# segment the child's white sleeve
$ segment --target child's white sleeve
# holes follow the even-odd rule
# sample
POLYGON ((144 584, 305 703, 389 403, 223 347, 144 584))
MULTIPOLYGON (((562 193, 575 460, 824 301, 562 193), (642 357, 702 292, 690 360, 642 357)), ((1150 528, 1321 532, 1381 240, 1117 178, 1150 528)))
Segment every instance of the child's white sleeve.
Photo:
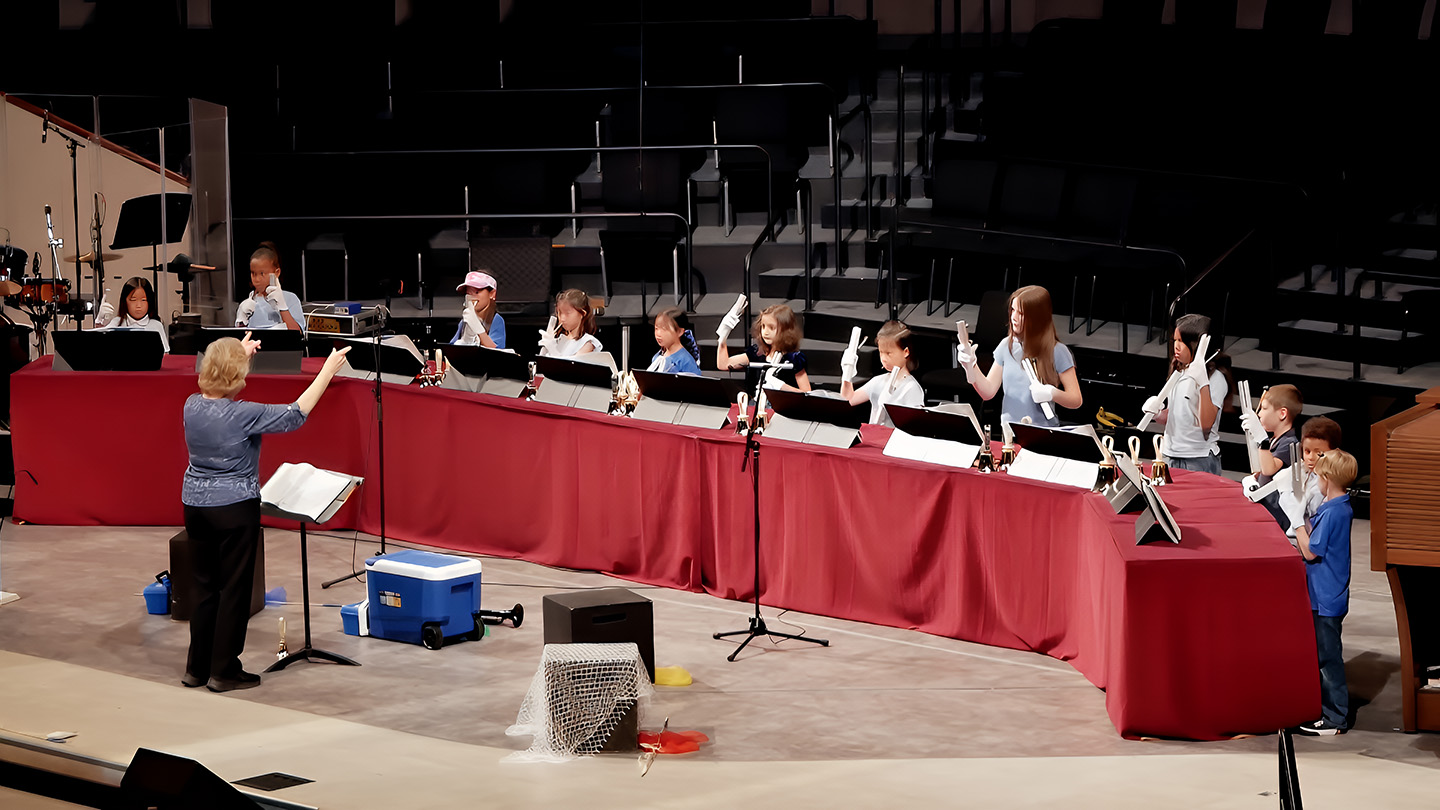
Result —
POLYGON ((856 393, 862 394, 866 401, 875 402, 874 396, 879 384, 883 384, 888 381, 888 375, 873 377, 862 386, 856 389, 856 393))

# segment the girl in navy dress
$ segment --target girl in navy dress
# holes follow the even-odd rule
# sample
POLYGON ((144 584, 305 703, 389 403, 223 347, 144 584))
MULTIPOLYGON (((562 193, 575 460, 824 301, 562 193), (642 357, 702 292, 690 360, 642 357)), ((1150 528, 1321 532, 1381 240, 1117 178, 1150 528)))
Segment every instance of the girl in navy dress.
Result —
MULTIPOLYGON (((811 390, 804 354, 799 350, 802 338, 801 330, 793 310, 788 305, 773 305, 763 310, 751 329, 754 341, 742 356, 730 357, 727 346, 729 320, 723 322, 717 334, 720 338, 717 353, 717 368, 735 370, 747 367, 753 362, 790 363, 794 368, 783 370, 767 369, 764 375, 765 387, 804 392, 811 390)), ((759 370, 751 369, 747 374, 747 387, 754 388, 759 370)))

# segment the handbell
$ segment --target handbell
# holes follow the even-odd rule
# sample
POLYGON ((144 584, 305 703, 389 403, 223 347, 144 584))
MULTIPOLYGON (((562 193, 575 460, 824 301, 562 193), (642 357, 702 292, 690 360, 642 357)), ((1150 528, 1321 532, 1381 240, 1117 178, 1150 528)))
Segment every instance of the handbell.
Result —
POLYGON ((1164 435, 1154 437, 1153 443, 1155 452, 1155 460, 1152 464, 1151 471, 1152 484, 1156 487, 1173 482, 1171 477, 1168 465, 1164 460, 1164 435))
POLYGON ((1014 445, 1010 443, 1006 443, 1002 445, 1002 449, 1000 469, 1007 469, 1014 462, 1016 455, 1016 451, 1014 445))
POLYGON ((1111 485, 1116 479, 1116 466, 1113 460, 1107 458, 1107 460, 1100 463, 1097 467, 1097 473, 1096 480, 1092 488, 1092 492, 1097 493, 1102 493, 1107 492, 1111 485))

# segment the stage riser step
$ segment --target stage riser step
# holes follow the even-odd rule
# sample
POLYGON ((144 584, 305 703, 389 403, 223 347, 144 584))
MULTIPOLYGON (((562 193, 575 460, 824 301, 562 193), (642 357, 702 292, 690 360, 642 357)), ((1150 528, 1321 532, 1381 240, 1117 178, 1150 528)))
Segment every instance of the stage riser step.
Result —
POLYGON ((1277 292, 1278 310, 1305 320, 1397 330, 1408 324, 1415 330, 1430 325, 1429 313, 1410 313, 1407 317, 1407 305, 1397 300, 1378 300, 1367 296, 1337 295, 1333 293, 1295 292, 1282 290, 1277 292))
POLYGON ((1294 355, 1366 365, 1376 365, 1393 368, 1407 368, 1432 359, 1436 341, 1427 335, 1402 340, 1394 338, 1360 336, 1278 326, 1269 337, 1261 341, 1259 349, 1286 355, 1294 355))

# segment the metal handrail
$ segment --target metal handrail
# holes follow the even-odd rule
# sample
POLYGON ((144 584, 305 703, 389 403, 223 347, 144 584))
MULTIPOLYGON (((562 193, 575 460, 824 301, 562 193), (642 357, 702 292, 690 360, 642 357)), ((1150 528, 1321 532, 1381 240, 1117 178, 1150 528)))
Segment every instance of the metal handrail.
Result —
MULTIPOLYGON (((358 150, 350 151, 338 150, 291 152, 257 153, 262 156, 266 154, 308 156, 363 156, 473 154, 520 154, 622 152, 650 151, 756 149, 764 156, 767 169, 767 221, 773 220, 773 160, 768 150, 757 144, 687 144, 683 145, 552 147, 500 148, 410 150, 358 150)), ((572 215, 572 219, 584 219, 584 216, 572 215)), ((770 232, 772 241, 775 236, 770 232)))
POLYGON ((1190 293, 1221 264, 1227 260, 1237 249, 1259 230, 1258 226, 1251 229, 1200 272, 1172 301, 1168 307, 1166 324, 1173 323, 1176 310, 1183 299, 1190 293))
POLYGON ((668 212, 609 212, 582 214, 575 212, 552 213, 548 212, 525 213, 486 214, 463 213, 459 214, 421 214, 301 216, 231 217, 231 222, 366 221, 469 220, 527 219, 553 219, 568 220, 576 218, 597 218, 608 219, 653 217, 679 220, 684 226, 683 237, 686 253, 686 270, 684 277, 687 312, 694 313, 692 279, 693 271, 693 245, 689 220, 685 216, 668 212))
POLYGON ((896 229, 897 235, 914 235, 928 233, 934 229, 968 232, 1045 242, 1081 245, 1085 246, 1118 250, 1137 253, 1151 253, 1171 256, 1179 264, 1178 269, 1183 272, 1187 265, 1184 258, 1177 251, 1167 248, 1158 248, 1082 239, 1053 235, 1046 235, 989 228, 969 226, 940 222, 910 222, 911 229, 896 229))

